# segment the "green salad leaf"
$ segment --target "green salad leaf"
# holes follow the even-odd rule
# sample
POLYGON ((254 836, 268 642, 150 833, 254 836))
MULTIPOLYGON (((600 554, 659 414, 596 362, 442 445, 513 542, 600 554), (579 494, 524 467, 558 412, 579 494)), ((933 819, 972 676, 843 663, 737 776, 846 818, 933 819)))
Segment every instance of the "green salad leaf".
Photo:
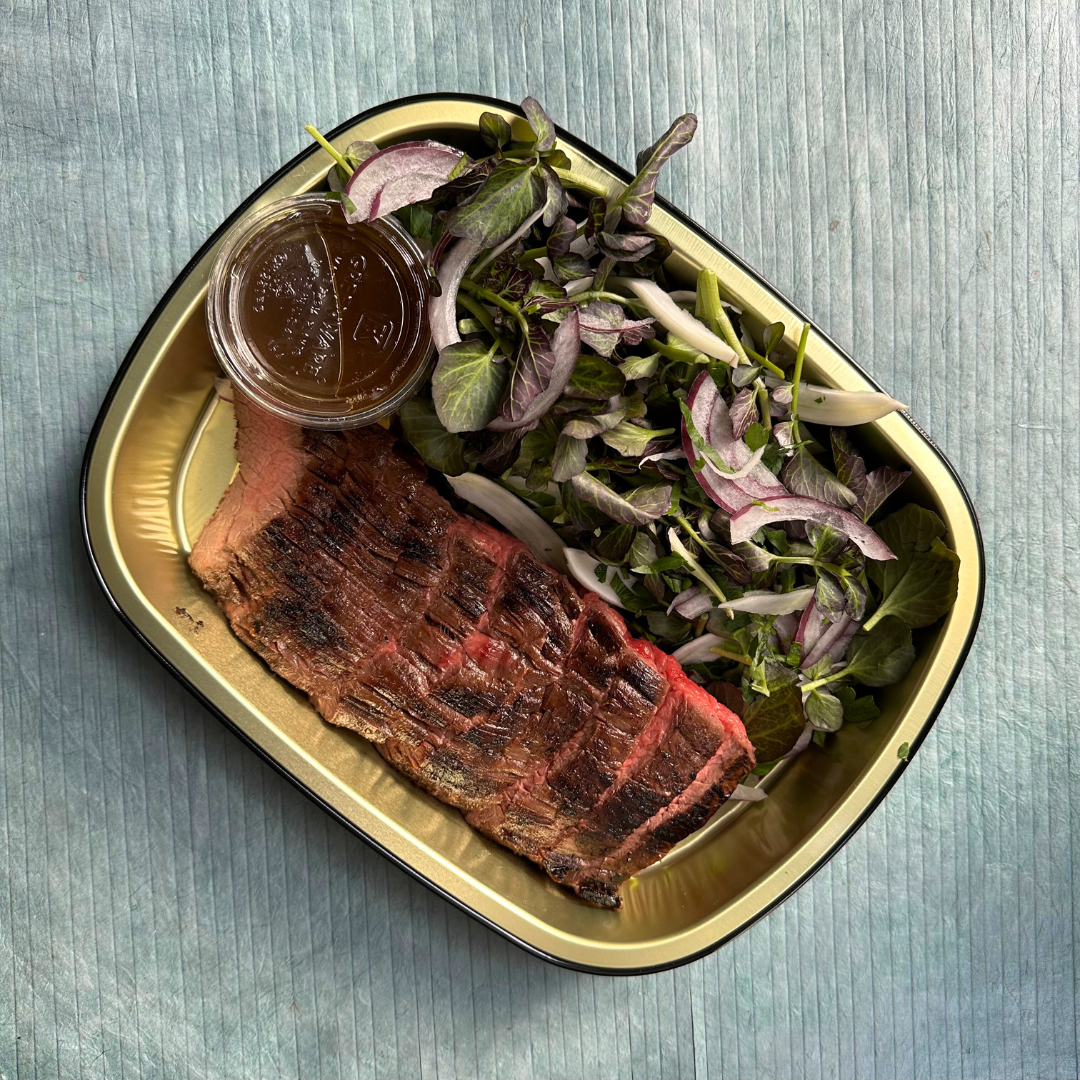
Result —
POLYGON ((865 625, 869 629, 890 616, 899 617, 912 628, 928 626, 945 614, 955 602, 958 587, 959 557, 940 540, 946 530, 944 523, 933 512, 910 503, 883 520, 877 527, 878 533, 898 557, 891 563, 869 563, 868 573, 882 594, 882 602, 865 625))

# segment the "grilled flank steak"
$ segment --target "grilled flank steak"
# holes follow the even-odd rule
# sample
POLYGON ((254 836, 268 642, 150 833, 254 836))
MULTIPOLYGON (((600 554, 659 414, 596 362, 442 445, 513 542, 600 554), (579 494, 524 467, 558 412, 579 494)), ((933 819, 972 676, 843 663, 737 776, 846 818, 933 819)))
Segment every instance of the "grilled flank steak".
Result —
POLYGON ((238 473, 190 555, 191 566, 225 612, 234 631, 282 677, 308 694, 324 719, 356 731, 374 743, 384 758, 430 794, 462 811, 471 826, 542 866, 553 879, 592 903, 617 908, 619 883, 658 859, 711 816, 755 763, 741 720, 687 677, 678 663, 649 643, 630 636, 621 617, 593 593, 581 595, 568 579, 536 561, 521 541, 456 511, 427 483, 425 466, 395 450, 393 436, 379 426, 341 433, 300 429, 236 398, 238 473))

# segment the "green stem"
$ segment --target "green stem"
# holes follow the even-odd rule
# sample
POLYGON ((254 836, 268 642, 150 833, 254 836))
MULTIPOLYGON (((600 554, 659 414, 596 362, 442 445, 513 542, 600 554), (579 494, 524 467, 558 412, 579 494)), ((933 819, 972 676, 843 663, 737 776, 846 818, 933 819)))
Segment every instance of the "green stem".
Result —
POLYGON ((616 293, 603 290, 586 290, 577 294, 570 298, 577 304, 587 303, 596 300, 604 300, 619 303, 628 307, 632 307, 635 299, 626 297, 616 293))
POLYGON ((846 667, 837 672, 822 677, 802 685, 799 689, 805 694, 821 686, 832 682, 845 676, 846 672, 846 667))
POLYGON ((512 356, 512 347, 505 339, 500 336, 490 315, 483 305, 459 290, 457 297, 457 303, 471 313, 481 324, 494 340, 500 351, 507 357, 512 356))
POLYGON ((650 343, 650 347, 671 361, 684 363, 689 365, 709 363, 710 358, 699 352, 689 356, 687 350, 674 347, 654 338, 650 343))
POLYGON ((717 656, 731 660, 747 666, 751 665, 753 662, 752 658, 745 654, 740 654, 732 653, 717 646, 710 649, 711 653, 717 656))
POLYGON ((758 395, 759 405, 759 410, 761 414, 761 421, 764 428, 767 432, 771 432, 772 426, 770 407, 770 402, 768 390, 758 377, 755 382, 758 395))
MULTIPOLYGON (((716 309, 716 321, 720 328, 720 332, 724 334, 725 339, 738 357, 741 364, 750 364, 750 356, 746 356, 746 350, 735 331, 722 303, 717 302, 716 309)), ((701 287, 701 281, 699 277, 699 292, 701 287)), ((710 269, 704 273, 713 273, 710 269)), ((719 293, 716 300, 719 301, 719 293)), ((714 279, 717 274, 713 274, 714 279)))
POLYGON ((747 347, 745 350, 749 358, 758 364, 764 367, 779 378, 786 378, 783 369, 773 363, 766 357, 747 347))
POLYGON ((714 271, 704 269, 699 272, 697 281, 695 315, 696 317, 705 319, 713 333, 718 335, 722 333, 719 315, 722 308, 718 287, 718 280, 714 271))
POLYGON ((595 182, 570 170, 555 168, 554 170, 563 185, 590 192, 594 196, 606 198, 608 193, 606 189, 595 182))
POLYGON ((529 333, 527 323, 519 307, 501 296, 477 284, 466 278, 462 280, 460 288, 478 299, 492 303, 511 314, 519 324, 523 334, 529 333))
MULTIPOLYGON (((810 325, 805 322, 801 335, 796 357, 792 380, 793 389, 792 393, 791 412, 793 425, 797 425, 798 415, 798 409, 799 389, 806 350, 810 325)), ((793 426, 793 434, 797 439, 797 427, 793 426)))
POLYGON ((309 124, 304 128, 322 148, 327 151, 337 164, 350 177, 354 171, 342 154, 338 152, 318 130, 313 125, 309 124))

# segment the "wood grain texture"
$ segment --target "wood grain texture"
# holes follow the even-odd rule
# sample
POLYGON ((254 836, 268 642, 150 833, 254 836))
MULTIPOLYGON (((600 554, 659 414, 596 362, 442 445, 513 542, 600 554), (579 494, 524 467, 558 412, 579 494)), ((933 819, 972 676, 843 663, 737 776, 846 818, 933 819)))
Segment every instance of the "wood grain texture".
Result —
POLYGON ((540 0, 132 0, 10 0, 0 16, 0 849, 0 1075, 190 1077, 1068 1077, 1077 1075, 1080 807, 1076 623, 1080 476, 1080 24, 1076 3, 930 0, 887 2, 540 0), (141 649, 109 611, 87 568, 77 529, 77 468, 95 413, 121 358, 162 292, 225 213, 305 143, 304 121, 328 128, 365 107, 400 95, 439 89, 539 97, 561 123, 624 164, 684 108, 701 115, 696 142, 674 160, 660 188, 796 300, 911 410, 957 466, 981 510, 989 567, 986 614, 968 667, 912 767, 863 829, 811 883, 730 946, 677 972, 624 980, 581 976, 533 960, 429 894, 331 821, 229 735, 141 649))

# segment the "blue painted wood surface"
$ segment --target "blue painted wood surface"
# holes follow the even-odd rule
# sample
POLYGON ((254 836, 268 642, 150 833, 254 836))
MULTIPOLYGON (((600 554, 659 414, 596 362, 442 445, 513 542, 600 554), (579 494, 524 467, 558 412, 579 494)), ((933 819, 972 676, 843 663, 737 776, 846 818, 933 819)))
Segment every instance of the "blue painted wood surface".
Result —
POLYGON ((0 17, 0 873, 0 1072, 3 1076, 652 1077, 1067 1077, 1077 1075, 1080 783, 1077 623, 1080 515, 1080 213, 1080 25, 1076 5, 945 0, 891 2, 504 0, 137 0, 131 3, 10 0, 0 17), (137 645, 99 596, 82 553, 76 518, 78 464, 96 411, 121 358, 162 292, 228 210, 305 143, 304 121, 326 128, 387 98, 437 89, 539 97, 558 121, 624 164, 685 108, 700 113, 701 131, 665 174, 660 189, 788 293, 902 400, 956 464, 982 512, 989 568, 986 616, 966 671, 912 767, 854 840, 801 892, 721 952, 674 972, 635 979, 589 978, 534 961, 427 893, 328 819, 232 738, 137 645))

